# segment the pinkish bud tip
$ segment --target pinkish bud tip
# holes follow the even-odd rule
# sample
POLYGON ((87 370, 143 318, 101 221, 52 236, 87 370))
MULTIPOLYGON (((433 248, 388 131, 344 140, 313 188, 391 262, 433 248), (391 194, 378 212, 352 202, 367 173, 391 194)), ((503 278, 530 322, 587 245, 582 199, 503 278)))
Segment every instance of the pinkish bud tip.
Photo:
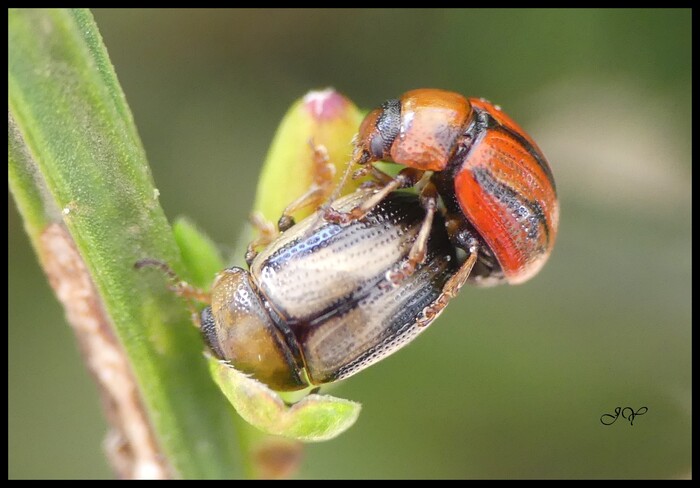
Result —
POLYGON ((349 103, 345 97, 332 88, 316 91, 311 91, 304 96, 303 101, 304 106, 308 109, 312 116, 322 121, 329 120, 342 115, 349 103))

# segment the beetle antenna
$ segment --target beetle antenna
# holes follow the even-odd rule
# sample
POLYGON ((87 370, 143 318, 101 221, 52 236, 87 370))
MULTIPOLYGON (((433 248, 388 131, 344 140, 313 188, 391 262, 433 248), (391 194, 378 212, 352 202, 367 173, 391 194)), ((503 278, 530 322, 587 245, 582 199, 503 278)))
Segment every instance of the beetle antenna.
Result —
POLYGON ((334 201, 338 199, 351 173, 356 162, 356 161, 353 157, 348 163, 338 183, 324 204, 323 204, 318 208, 314 223, 308 228, 311 229, 317 226, 319 219, 323 219, 325 214, 331 207, 334 201))
POLYGON ((327 202, 323 205, 322 205, 321 209, 326 210, 340 195, 351 173, 356 161, 352 158, 348 163, 344 172, 336 187, 331 194, 327 202))
POLYGON ((150 258, 146 258, 138 261, 134 264, 134 268, 138 270, 148 267, 157 268, 162 272, 170 279, 175 282, 180 281, 178 276, 166 262, 150 258))
POLYGON ((170 282, 168 289, 181 297, 185 298, 194 323, 199 329, 199 315, 195 306, 195 302, 210 304, 211 300, 210 294, 199 288, 193 286, 185 281, 181 280, 177 274, 166 262, 150 258, 146 258, 138 261, 134 264, 134 268, 138 270, 145 268, 155 268, 164 273, 170 282))

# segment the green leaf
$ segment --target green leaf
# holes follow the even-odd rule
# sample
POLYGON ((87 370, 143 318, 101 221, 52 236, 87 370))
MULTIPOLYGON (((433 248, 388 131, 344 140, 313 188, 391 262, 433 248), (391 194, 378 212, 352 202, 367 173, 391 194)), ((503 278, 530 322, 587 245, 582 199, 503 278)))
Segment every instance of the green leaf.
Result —
POLYGON ((359 416, 361 405, 355 402, 326 395, 311 394, 291 406, 284 403, 278 394, 262 383, 236 370, 226 363, 210 356, 209 365, 213 378, 240 415, 248 422, 264 432, 307 442, 323 441, 335 438, 353 425, 359 416))

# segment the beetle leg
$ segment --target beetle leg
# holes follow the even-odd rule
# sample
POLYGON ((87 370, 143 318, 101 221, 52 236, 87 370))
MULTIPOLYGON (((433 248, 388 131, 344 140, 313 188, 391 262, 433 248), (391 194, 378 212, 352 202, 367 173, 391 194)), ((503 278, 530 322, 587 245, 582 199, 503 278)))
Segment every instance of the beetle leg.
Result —
POLYGON ((477 261, 472 270, 471 279, 472 284, 479 286, 486 286, 495 284, 505 279, 500 265, 494 255, 484 244, 482 240, 466 222, 462 214, 446 213, 445 217, 447 233, 453 245, 457 248, 469 253, 474 247, 479 249, 477 261))
POLYGON ((424 171, 411 168, 405 168, 400 171, 396 177, 390 180, 378 191, 360 205, 347 212, 339 212, 330 207, 326 208, 323 213, 323 217, 327 221, 338 224, 345 225, 357 220, 361 219, 379 203, 391 192, 401 188, 405 188, 413 186, 423 177, 424 171))
MULTIPOLYGON (((377 168, 372 164, 365 164, 352 173, 352 179, 358 179, 371 174, 371 179, 360 184, 359 188, 367 190, 378 190, 391 183, 394 179, 392 176, 377 168)), ((319 208, 325 220, 327 216, 337 216, 337 218, 342 220, 344 214, 334 211, 331 207, 332 203, 339 197, 341 193, 346 181, 350 174, 355 161, 351 161, 348 165, 333 193, 325 204, 319 208)), ((337 223, 341 223, 332 220, 328 220, 337 223)), ((331 219, 336 217, 329 217, 331 219)))
POLYGON ((373 164, 369 164, 362 167, 354 172, 352 178, 354 179, 358 179, 365 176, 369 174, 373 178, 374 182, 382 185, 386 185, 390 183, 394 178, 394 177, 389 174, 378 168, 373 164))
POLYGON ((330 194, 333 187, 333 181, 335 174, 335 167, 330 160, 327 149, 322 145, 315 145, 312 140, 308 142, 312 147, 313 157, 312 171, 313 175, 312 183, 308 191, 289 204, 284 210, 278 222, 278 227, 280 231, 284 231, 293 226, 295 222, 291 215, 299 210, 310 206, 319 207, 330 194))
POLYGON ((245 259, 249 267, 258 253, 257 248, 262 246, 266 246, 270 243, 277 237, 279 233, 275 227, 270 221, 266 220, 260 212, 254 212, 248 217, 251 224, 258 232, 258 236, 248 244, 245 259))
POLYGON ((353 173, 353 179, 357 179, 370 174, 373 179, 363 182, 359 187, 363 189, 378 189, 388 184, 393 180, 392 176, 370 164, 363 167, 353 173))
POLYGON ((415 271, 416 267, 424 262, 426 257, 428 240, 437 208, 438 193, 436 188, 432 183, 428 183, 421 192, 420 197, 421 203, 426 211, 426 214, 418 234, 411 248, 407 259, 401 265, 400 269, 387 273, 387 278, 393 286, 398 286, 403 280, 412 275, 415 271))
POLYGON ((452 298, 456 296, 461 288, 466 282, 477 260, 478 254, 478 247, 470 249, 470 255, 457 272, 447 280, 439 297, 422 311, 422 315, 417 321, 417 327, 424 327, 430 324, 445 308, 452 298))

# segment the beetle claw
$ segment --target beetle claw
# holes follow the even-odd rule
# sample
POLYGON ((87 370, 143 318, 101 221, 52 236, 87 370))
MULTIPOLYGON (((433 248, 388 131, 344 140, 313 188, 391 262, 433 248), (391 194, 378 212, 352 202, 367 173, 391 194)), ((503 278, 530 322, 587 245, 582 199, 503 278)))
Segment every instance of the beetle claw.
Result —
POLYGON ((245 254, 244 258, 248 267, 250 267, 256 256, 257 256, 258 252, 253 249, 248 249, 245 254))
POLYGON ((283 232, 294 226, 296 222, 294 218, 288 215, 284 215, 279 219, 278 224, 278 229, 282 232, 283 232))
POLYGON ((393 287, 397 287, 405 280, 415 273, 418 262, 417 264, 410 259, 407 259, 401 264, 399 270, 387 271, 386 276, 387 281, 389 281, 393 287))
POLYGON ((348 225, 359 218, 354 216, 354 211, 358 209, 356 208, 349 212, 340 212, 336 210, 329 207, 323 213, 323 218, 325 221, 343 226, 347 226, 348 225))

